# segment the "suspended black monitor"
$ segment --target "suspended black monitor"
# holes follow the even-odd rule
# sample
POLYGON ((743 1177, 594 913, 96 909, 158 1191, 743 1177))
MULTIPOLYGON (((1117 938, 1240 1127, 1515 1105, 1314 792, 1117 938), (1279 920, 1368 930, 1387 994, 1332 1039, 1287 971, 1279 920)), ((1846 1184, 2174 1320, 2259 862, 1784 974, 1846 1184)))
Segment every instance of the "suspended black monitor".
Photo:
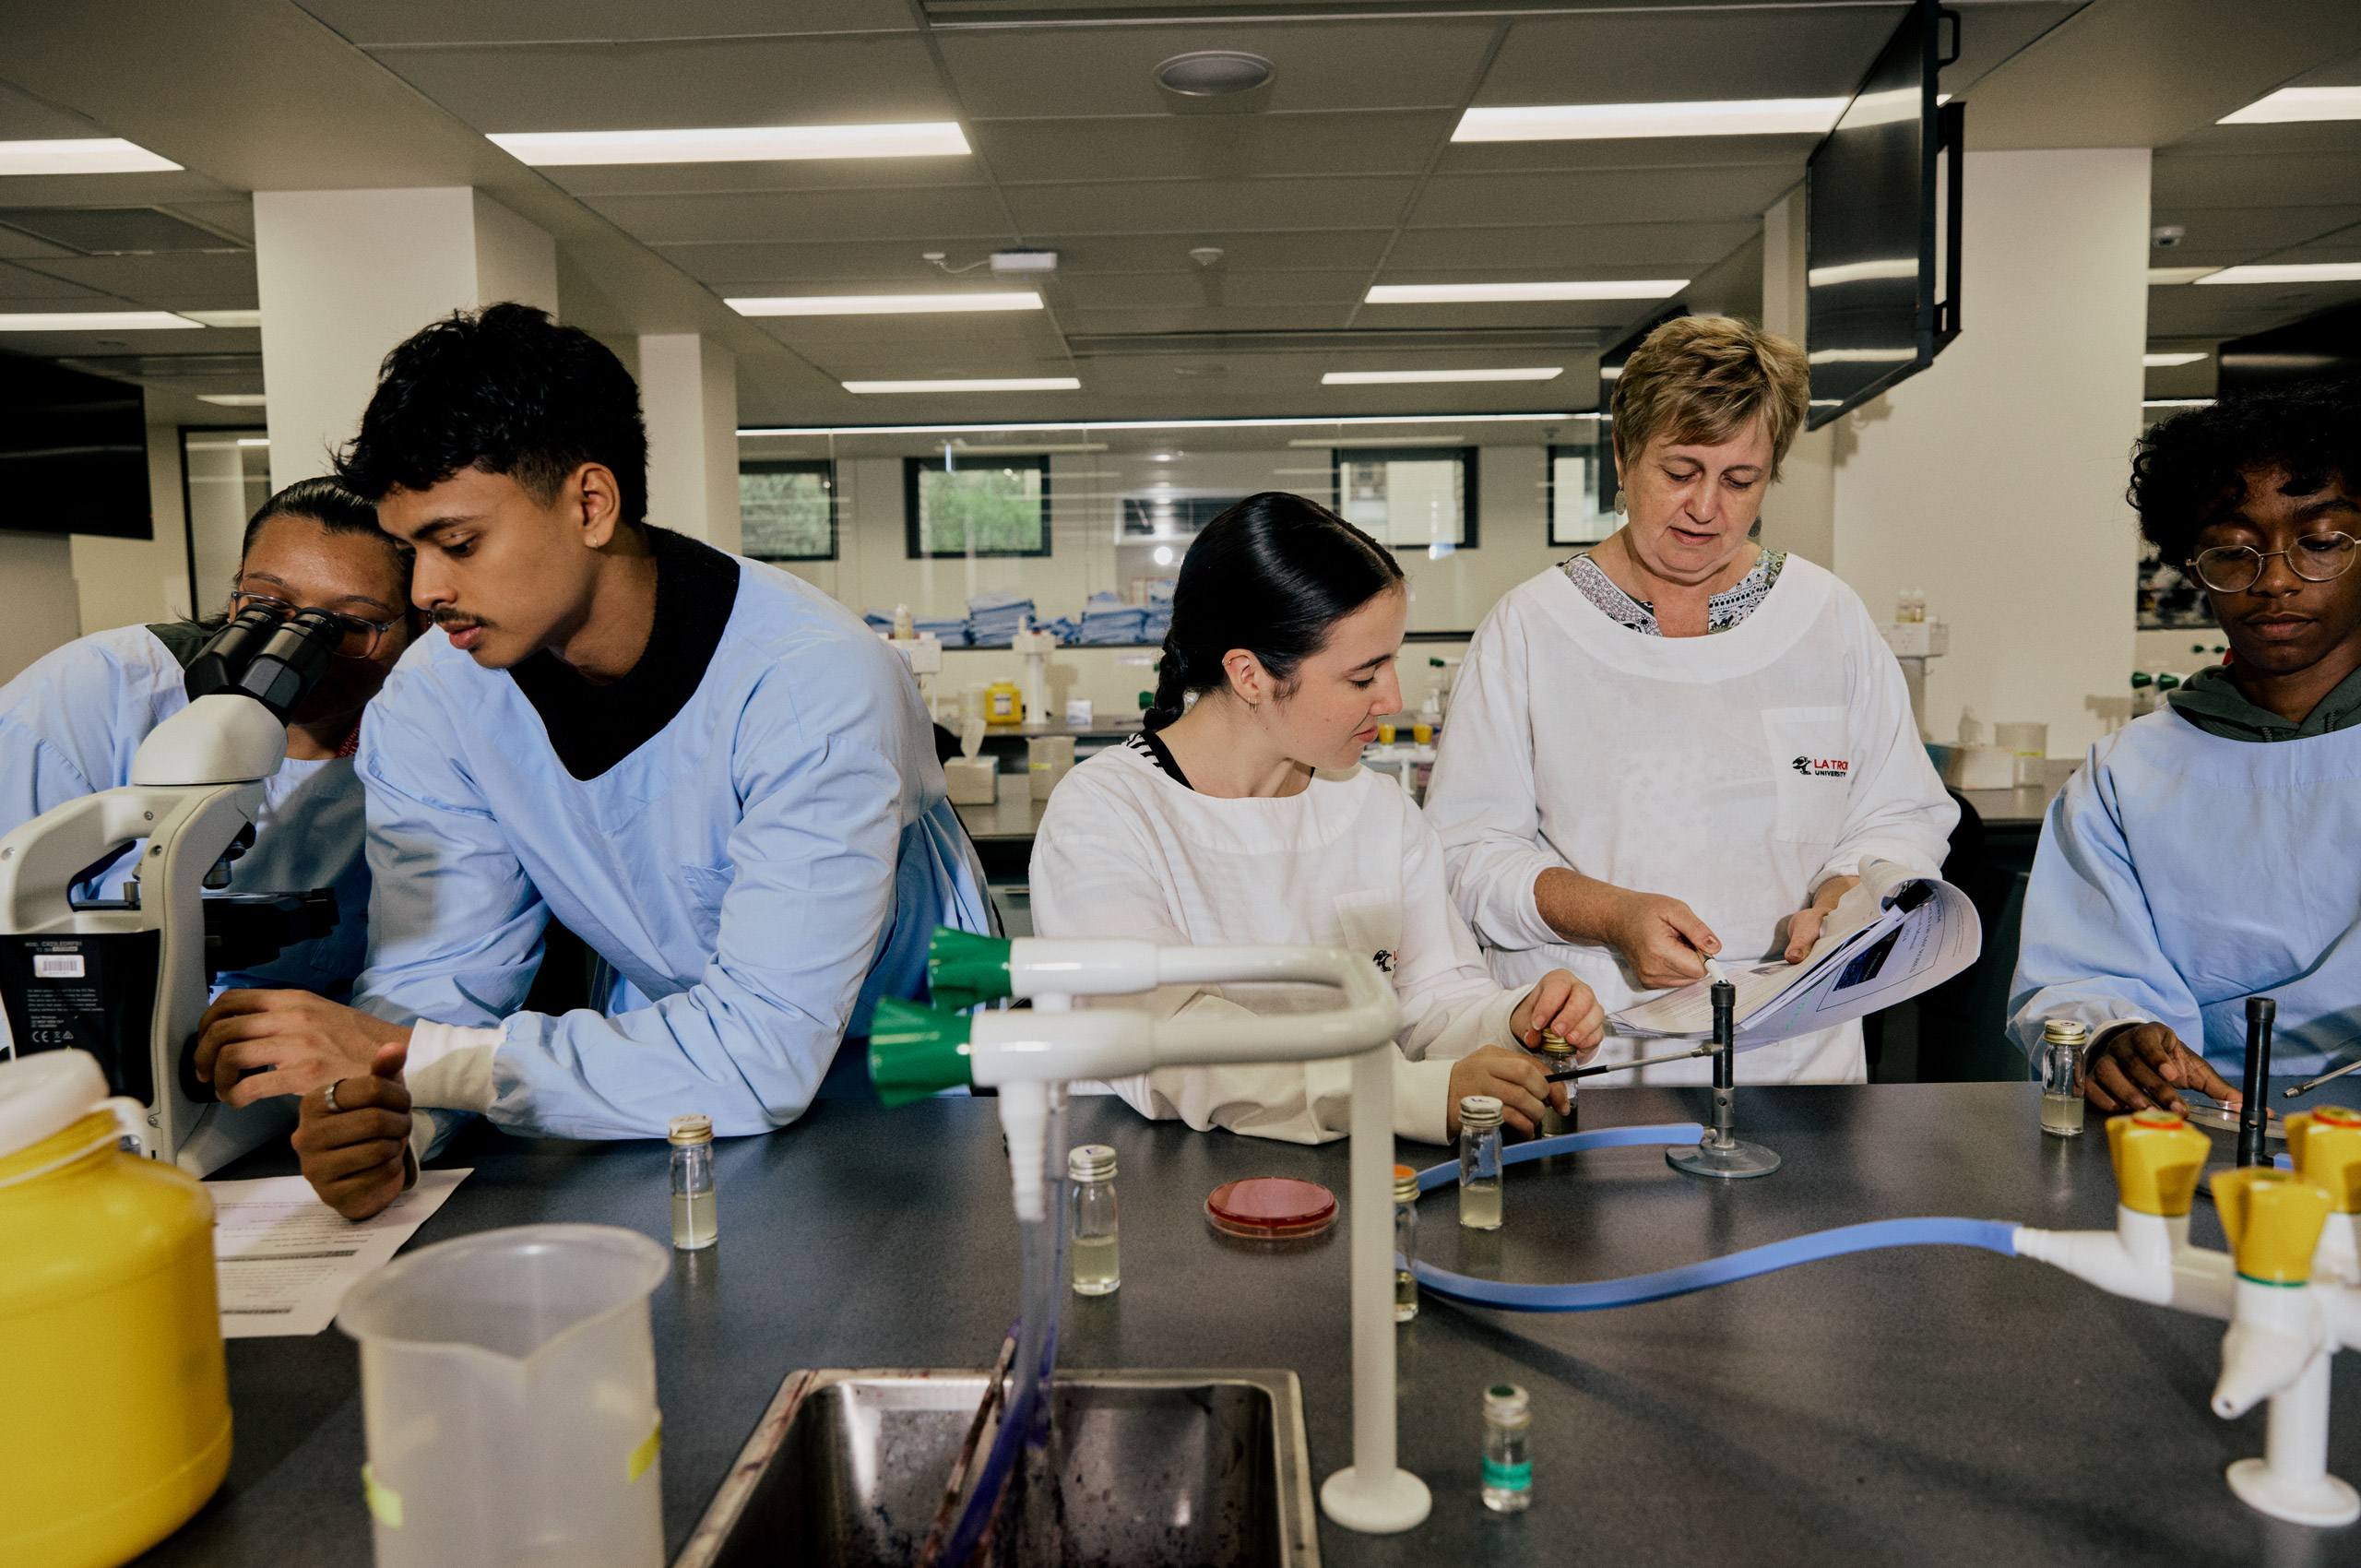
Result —
POLYGON ((146 539, 152 537, 143 397, 139 386, 12 353, 0 353, 0 529, 146 539))
POLYGON ((1939 69, 1958 57, 1958 15, 1928 0, 1916 0, 1871 67, 1836 125, 1813 152, 1807 172, 1807 284, 1810 401, 1808 428, 1817 428, 1928 366, 1959 331, 1962 105, 1938 105, 1939 69))

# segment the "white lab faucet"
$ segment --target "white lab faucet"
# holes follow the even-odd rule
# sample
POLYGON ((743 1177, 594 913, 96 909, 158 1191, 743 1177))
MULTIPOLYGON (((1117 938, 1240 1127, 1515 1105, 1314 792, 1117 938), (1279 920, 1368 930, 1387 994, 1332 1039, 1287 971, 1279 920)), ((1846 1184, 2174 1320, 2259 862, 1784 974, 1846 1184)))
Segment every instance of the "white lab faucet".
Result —
POLYGON ((2361 1287, 2355 1271, 2355 1216, 2361 1208, 2361 1113, 2327 1107, 2287 1118, 2294 1172, 2253 1166, 2216 1175, 2213 1195, 2233 1250, 2228 1254, 2193 1247, 2188 1241, 2189 1213, 2211 1140, 2176 1115, 2153 1111, 2111 1119, 2106 1125, 2120 1194, 2116 1231, 2061 1232, 2019 1228, 2014 1238, 2017 1253, 2051 1264, 2117 1295, 2230 1321, 2222 1346, 2223 1367, 2211 1403, 2217 1415, 2232 1420, 2270 1399, 2265 1457, 2239 1459, 2226 1469, 2233 1492, 2260 1513, 2310 1526, 2339 1526, 2361 1518, 2361 1493, 2326 1469, 2331 1356, 2341 1348, 2361 1348, 2361 1287))
POLYGON ((1157 1067, 1351 1058, 1350 1247, 1354 1386, 1354 1465, 1331 1476, 1322 1488, 1323 1509, 1341 1526, 1367 1533, 1397 1533, 1423 1522, 1432 1504, 1427 1486, 1397 1465, 1393 1213, 1393 1058, 1402 1018, 1391 987, 1367 959, 1339 948, 1303 945, 1169 947, 1137 940, 998 940, 942 929, 934 938, 929 968, 936 1007, 963 1007, 999 997, 1031 998, 1033 1008, 960 1016, 887 1000, 879 1004, 871 1037, 872 1079, 888 1105, 969 1084, 997 1088, 1019 1220, 1045 1218, 1044 1144, 1053 1085, 1140 1075, 1157 1067), (1158 1017, 1130 1008, 1073 1009, 1074 997, 1137 994, 1166 984, 1309 982, 1340 989, 1345 1005, 1325 1012, 1158 1017))

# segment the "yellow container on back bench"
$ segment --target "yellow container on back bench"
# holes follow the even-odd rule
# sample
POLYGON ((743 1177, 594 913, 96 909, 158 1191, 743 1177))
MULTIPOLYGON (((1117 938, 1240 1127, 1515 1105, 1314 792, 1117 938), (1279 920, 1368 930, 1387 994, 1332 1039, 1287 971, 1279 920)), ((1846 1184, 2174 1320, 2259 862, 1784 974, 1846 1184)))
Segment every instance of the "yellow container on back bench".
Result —
POLYGON ((228 1467, 232 1439, 212 1253, 212 1200, 200 1182, 170 1164, 121 1152, 117 1136, 136 1124, 136 1102, 110 1099, 96 1059, 79 1051, 50 1051, 0 1064, 0 1426, 9 1455, 0 1466, 0 1562, 11 1568, 113 1568, 177 1529, 217 1490, 228 1467))

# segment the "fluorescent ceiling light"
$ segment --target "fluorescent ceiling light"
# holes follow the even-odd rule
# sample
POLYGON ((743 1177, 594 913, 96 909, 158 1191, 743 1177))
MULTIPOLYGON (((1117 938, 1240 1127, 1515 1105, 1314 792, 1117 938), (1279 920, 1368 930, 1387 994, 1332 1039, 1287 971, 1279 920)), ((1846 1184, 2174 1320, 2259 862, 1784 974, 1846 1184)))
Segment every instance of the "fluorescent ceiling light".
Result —
POLYGON ((1807 273, 1808 286, 1825 287, 1867 280, 1916 279, 1919 268, 1918 258, 1912 256, 1876 259, 1814 268, 1807 273))
POLYGON ((971 149, 956 122, 893 125, 756 126, 753 127, 491 134, 487 138, 525 163, 536 167, 967 155, 971 149))
POLYGON ((2221 125, 2242 125, 2318 121, 2361 120, 2361 85, 2282 89, 2216 121, 2221 125))
POLYGON ((863 395, 1079 390, 1082 385, 1075 377, 1037 377, 1029 378, 991 378, 910 380, 847 381, 841 384, 848 392, 863 395))
POLYGON ((1517 367, 1489 369, 1331 372, 1323 375, 1322 386, 1343 386, 1475 383, 1489 382, 1534 382, 1552 380, 1562 374, 1562 367, 1517 367))
POLYGON ((1469 109, 1452 135, 1454 142, 1555 140, 1774 134, 1823 134, 1833 127, 1848 101, 1837 97, 1820 98, 1553 105, 1469 109))
POLYGON ((2224 268, 2194 280, 2200 285, 2269 284, 2361 281, 2361 262, 2245 265, 2224 268))
POLYGON ((2179 398, 2176 399, 2156 399, 2143 400, 2142 407, 2146 408, 2190 408, 2210 406, 2215 400, 2208 398, 2179 398))
POLYGON ((2147 368, 2168 368, 2200 362, 2209 357, 2205 351, 2187 351, 2183 352, 2157 352, 2142 354, 2143 366, 2147 368))
POLYGON ((1809 363, 1872 363, 1903 362, 1916 359, 1916 350, 1913 349, 1892 348, 1866 348, 1862 349, 1827 349, 1809 352, 1807 357, 1809 363))
POLYGON ((270 444, 268 437, 242 437, 237 439, 236 445, 243 448, 267 447, 270 444))
POLYGON ((1453 303, 1652 300, 1668 297, 1688 286, 1689 279, 1590 281, 1560 281, 1373 286, 1365 294, 1366 304, 1453 303))
POLYGON ((262 313, 257 309, 252 310, 189 311, 179 313, 208 327, 226 328, 258 328, 262 324, 262 313))
POLYGON ((198 400, 223 407, 262 407, 267 405, 267 394, 229 393, 225 394, 198 394, 198 400))
POLYGON ((201 324, 187 317, 165 311, 119 311, 112 312, 69 312, 0 314, 0 332, 125 331, 201 329, 201 324))
POLYGON ((1012 423, 955 423, 825 427, 742 427, 741 437, 779 436, 789 437, 848 436, 881 434, 1150 430, 1315 427, 1495 422, 1560 422, 1601 418, 1597 413, 1560 412, 1354 416, 1015 422, 1012 423))
POLYGON ((120 137, 0 141, 0 175, 80 174, 177 172, 184 167, 120 137))
POLYGON ((730 298, 723 303, 744 316, 836 315, 1031 310, 1043 308, 1042 296, 1036 292, 969 292, 950 293, 730 298))
POLYGON ((2194 282, 2220 269, 2213 267, 2151 267, 2147 269, 2147 282, 2152 286, 2186 284, 2194 282))

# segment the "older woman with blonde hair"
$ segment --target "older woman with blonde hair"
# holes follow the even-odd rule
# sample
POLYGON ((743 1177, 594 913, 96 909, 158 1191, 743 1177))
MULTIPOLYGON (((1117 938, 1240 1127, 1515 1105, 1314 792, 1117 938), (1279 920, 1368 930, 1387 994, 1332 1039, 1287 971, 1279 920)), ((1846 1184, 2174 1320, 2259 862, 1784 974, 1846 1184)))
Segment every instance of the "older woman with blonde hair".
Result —
MULTIPOLYGON (((1612 398, 1612 437, 1626 519, 1614 535, 1506 594, 1477 629, 1457 683, 1427 810, 1444 844, 1454 898, 1485 946, 1496 980, 1513 986, 1562 966, 1588 983, 1609 1013, 1703 977, 1708 956, 1743 964, 1801 960, 1865 861, 1880 858, 1935 873, 1957 817, 1917 737, 1902 673, 1858 596, 1825 569, 1754 542, 1756 517, 1808 409, 1807 364, 1794 343, 1729 317, 1680 317, 1657 327, 1629 358, 1612 398)), ((1844 1082, 1866 1078, 1859 1027, 1853 1023, 1764 1047, 1747 1059, 1750 1082, 1844 1082)), ((1707 1081, 1708 1060, 1643 1070, 1655 1082, 1707 1081)), ((1631 1060, 1645 1042, 1608 1039, 1605 1061, 1631 1060)))

